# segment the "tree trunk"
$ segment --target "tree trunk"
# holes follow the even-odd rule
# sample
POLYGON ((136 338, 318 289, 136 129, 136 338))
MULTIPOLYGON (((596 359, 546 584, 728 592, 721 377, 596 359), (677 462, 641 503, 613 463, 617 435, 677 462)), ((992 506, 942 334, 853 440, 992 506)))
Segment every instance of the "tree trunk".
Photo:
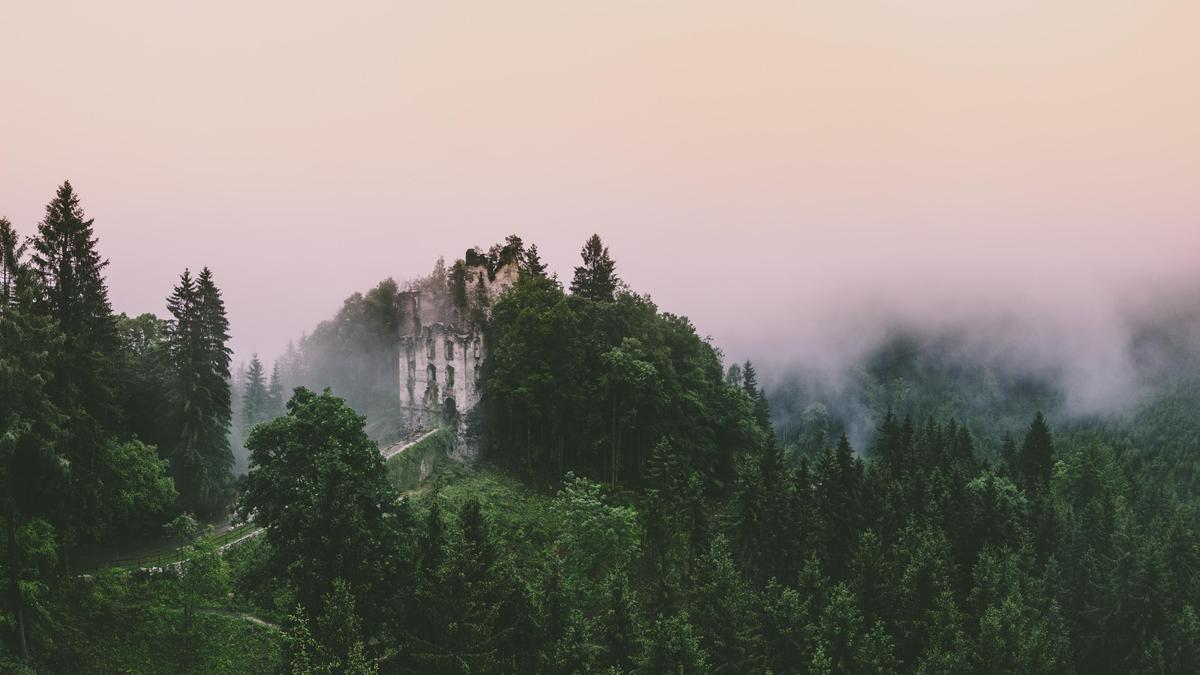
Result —
POLYGON ((7 520, 7 525, 10 591, 12 595, 12 601, 15 609, 21 657, 27 662, 30 658, 27 644, 26 629, 23 613, 23 604, 19 584, 19 566, 20 562, 19 549, 16 534, 16 516, 11 514, 7 520))

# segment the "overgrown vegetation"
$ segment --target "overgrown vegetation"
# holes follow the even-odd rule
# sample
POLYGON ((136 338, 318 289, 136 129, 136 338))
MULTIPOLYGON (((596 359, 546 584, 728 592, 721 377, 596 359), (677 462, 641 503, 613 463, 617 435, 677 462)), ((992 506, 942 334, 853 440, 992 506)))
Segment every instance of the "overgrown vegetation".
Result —
POLYGON ((417 488, 436 471, 443 467, 450 459, 450 455, 454 445, 454 432, 450 429, 441 429, 418 441, 399 454, 388 459, 386 464, 389 479, 399 491, 409 491, 417 488))

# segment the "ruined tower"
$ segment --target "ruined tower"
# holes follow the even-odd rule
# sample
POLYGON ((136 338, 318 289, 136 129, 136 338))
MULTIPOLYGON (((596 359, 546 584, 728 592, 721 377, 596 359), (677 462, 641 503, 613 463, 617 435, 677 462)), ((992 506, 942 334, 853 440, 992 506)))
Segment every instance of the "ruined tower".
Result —
POLYGON ((401 330, 399 357, 399 401, 402 420, 411 433, 452 425, 461 437, 467 415, 480 399, 479 381, 480 371, 487 350, 482 325, 492 302, 518 278, 517 262, 513 260, 502 265, 491 275, 484 266, 466 266, 467 301, 461 307, 451 300, 444 281, 422 284, 401 293, 399 298, 406 324, 401 330))

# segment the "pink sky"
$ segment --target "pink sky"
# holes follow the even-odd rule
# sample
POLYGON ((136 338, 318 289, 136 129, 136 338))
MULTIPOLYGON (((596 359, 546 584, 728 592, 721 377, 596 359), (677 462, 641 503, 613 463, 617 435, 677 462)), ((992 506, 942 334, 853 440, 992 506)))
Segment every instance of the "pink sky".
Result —
POLYGON ((1196 274, 1200 260, 1200 3, 1140 1, 622 2, 76 2, 5 0, 0 55, 0 212, 29 234, 58 183, 72 179, 96 224, 117 310, 165 312, 163 300, 182 268, 210 265, 227 295, 237 351, 277 354, 287 340, 333 313, 345 296, 391 275, 403 280, 427 272, 434 259, 517 232, 539 245, 552 267, 568 277, 581 242, 595 230, 610 244, 624 278, 668 309, 689 316, 733 356, 782 359, 868 300, 911 312, 1034 301, 1048 307, 1086 308, 1133 284, 1196 274))

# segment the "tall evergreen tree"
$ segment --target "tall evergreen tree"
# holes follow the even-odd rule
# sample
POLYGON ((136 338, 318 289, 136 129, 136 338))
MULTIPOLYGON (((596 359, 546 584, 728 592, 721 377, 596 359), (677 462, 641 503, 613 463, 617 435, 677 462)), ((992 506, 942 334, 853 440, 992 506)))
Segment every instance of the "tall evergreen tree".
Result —
POLYGON ((1031 493, 1041 493, 1048 489, 1053 462, 1054 448, 1051 432, 1042 413, 1038 411, 1027 432, 1017 458, 1018 472, 1021 487, 1031 493))
POLYGON ((61 492, 65 486, 64 459, 59 451, 60 426, 65 420, 47 389, 54 376, 53 362, 62 357, 63 339, 53 320, 34 311, 41 289, 30 270, 18 260, 16 237, 7 237, 0 221, 0 262, 5 275, 0 297, 0 515, 5 527, 3 605, 11 617, 21 658, 29 659, 28 624, 32 617, 26 610, 24 583, 26 537, 18 536, 27 522, 40 516, 50 515, 58 500, 50 496, 61 492))
POLYGON ((757 379, 757 372, 751 361, 747 360, 743 365, 741 369, 742 380, 741 385, 744 391, 753 399, 757 398, 759 391, 757 379))
POLYGON ((231 410, 229 375, 228 323, 220 293, 213 282, 211 272, 205 267, 196 281, 186 269, 168 301, 168 308, 172 316, 168 331, 168 343, 176 378, 175 411, 177 422, 176 441, 171 453, 173 474, 186 503, 193 508, 208 510, 218 507, 228 486, 233 459, 228 439, 231 410))
POLYGON ((232 412, 231 407, 230 370, 231 357, 229 324, 222 295, 208 267, 203 267, 197 279, 197 305, 201 344, 201 370, 203 385, 207 393, 208 410, 206 414, 202 440, 204 472, 201 494, 206 503, 215 505, 214 500, 221 497, 230 480, 233 457, 229 444, 229 435, 232 412))
POLYGON ((282 382, 280 361, 278 359, 273 366, 267 392, 268 402, 269 418, 273 419, 284 414, 285 410, 284 390, 282 382))
POLYGON ((20 238, 8 219, 0 216, 0 305, 8 304, 9 300, 12 296, 20 261, 24 255, 25 245, 20 242, 20 238))
POLYGON ((242 404, 243 426, 248 435, 255 425, 270 419, 270 404, 268 388, 263 365, 256 353, 252 358, 246 374, 242 404))
POLYGON ((103 274, 108 263, 97 251, 92 219, 86 219, 77 194, 69 182, 64 182, 58 189, 55 197, 47 206, 37 234, 31 241, 31 266, 43 285, 40 312, 57 320, 65 340, 62 356, 54 361, 55 371, 50 391, 58 407, 68 418, 63 450, 70 471, 71 489, 67 492, 68 504, 56 513, 59 522, 89 536, 98 536, 99 521, 103 518, 102 487, 100 483, 103 439, 120 422, 115 387, 115 364, 119 348, 115 323, 103 274))
POLYGON ((527 275, 538 277, 543 277, 547 276, 547 268, 541 259, 536 244, 531 244, 524 252, 522 269, 527 275))
POLYGON ((608 249, 597 234, 592 234, 581 250, 582 264, 574 269, 574 276, 570 288, 571 293, 592 300, 609 302, 613 300, 621 282, 615 271, 615 263, 610 256, 608 249))

